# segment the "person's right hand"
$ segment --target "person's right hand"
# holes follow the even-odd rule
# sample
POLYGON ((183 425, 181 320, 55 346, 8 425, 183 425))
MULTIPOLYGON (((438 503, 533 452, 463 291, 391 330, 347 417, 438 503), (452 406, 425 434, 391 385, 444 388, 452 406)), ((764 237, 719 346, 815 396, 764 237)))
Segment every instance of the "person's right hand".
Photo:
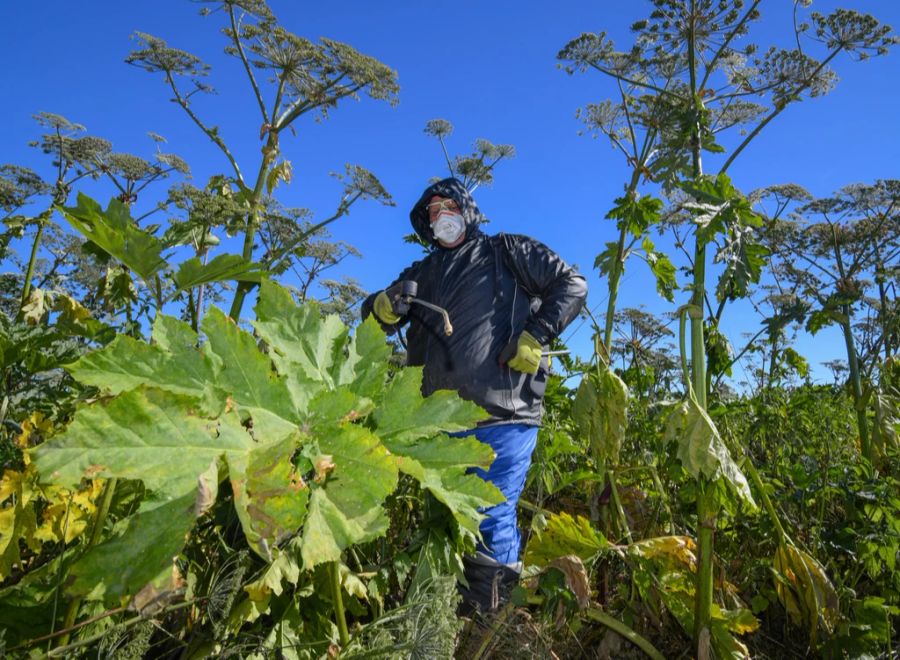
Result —
POLYGON ((374 302, 374 311, 377 317, 384 323, 391 325, 395 324, 410 311, 410 303, 403 297, 404 281, 399 281, 378 294, 374 302))

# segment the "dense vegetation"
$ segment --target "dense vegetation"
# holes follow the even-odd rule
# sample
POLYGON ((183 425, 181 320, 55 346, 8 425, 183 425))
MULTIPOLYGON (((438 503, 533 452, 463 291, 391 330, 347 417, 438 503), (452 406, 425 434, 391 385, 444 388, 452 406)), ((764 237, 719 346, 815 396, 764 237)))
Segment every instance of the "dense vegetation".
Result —
MULTIPOLYGON (((392 69, 338 41, 312 42, 283 28, 262 0, 224 0, 208 20, 223 20, 228 53, 248 78, 263 122, 261 161, 242 168, 214 124, 197 114, 191 97, 210 91, 206 64, 146 33, 126 61, 160 77, 188 119, 221 153, 225 170, 200 188, 179 180, 162 192, 159 184, 190 171, 183 159, 157 150, 152 160, 113 151, 110 143, 59 115, 37 114, 49 176, 12 164, 0 167, 0 204, 5 212, 0 257, 15 270, 0 278, 0 651, 12 656, 195 657, 492 657, 891 657, 900 641, 900 362, 900 208, 900 181, 854 184, 818 200, 796 184, 775 185, 744 195, 727 172, 761 131, 794 103, 834 87, 831 59, 884 56, 896 41, 889 28, 851 9, 805 16, 805 2, 795 2, 796 49, 760 48, 749 41, 761 1, 654 0, 651 16, 633 26, 635 42, 620 51, 602 34, 582 34, 558 54, 567 72, 606 75, 619 96, 581 109, 586 125, 625 155, 624 191, 607 214, 618 232, 595 261, 608 291, 606 315, 582 320, 594 327, 594 353, 588 360, 562 356, 547 390, 545 418, 521 510, 527 536, 523 582, 500 613, 465 627, 455 614, 460 557, 474 547, 481 509, 500 500, 499 492, 467 471, 493 460, 489 447, 446 434, 471 428, 485 413, 448 391, 421 397, 421 370, 402 366, 402 346, 390 344, 374 321, 354 321, 359 284, 323 278, 355 248, 329 239, 327 228, 360 200, 393 203, 376 177, 359 165, 347 165, 338 202, 321 220, 277 201, 293 170, 281 139, 304 114, 325 117, 346 98, 364 95, 394 103, 399 89, 392 69), (800 328, 814 334, 829 324, 840 328, 847 351, 833 360, 834 384, 815 384, 793 340, 800 328), (673 311, 663 318, 618 304, 622 274, 637 259, 646 262, 673 311), (758 332, 737 349, 720 330, 723 317, 735 309, 755 309, 763 320, 758 332), (105 208, 79 190, 87 178, 107 181, 114 196, 105 208), (735 384, 731 367, 748 354, 758 366, 750 383, 735 384), (658 234, 674 235, 677 252, 666 255, 653 241, 658 234), (221 251, 224 236, 241 237, 240 255, 221 251), (323 304, 312 300, 318 286, 330 294, 323 304)), ((473 153, 451 158, 445 144, 453 126, 436 119, 425 130, 440 141, 448 168, 471 188, 490 181, 513 147, 476 141, 473 153)))

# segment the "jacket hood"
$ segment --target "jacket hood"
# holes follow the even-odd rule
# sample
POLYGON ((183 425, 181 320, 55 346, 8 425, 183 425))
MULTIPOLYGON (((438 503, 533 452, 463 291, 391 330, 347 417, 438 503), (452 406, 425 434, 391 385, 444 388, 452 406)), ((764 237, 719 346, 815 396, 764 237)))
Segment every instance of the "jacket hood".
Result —
POLYGON ((410 213, 410 221, 417 235, 425 242, 436 247, 441 247, 432 232, 428 211, 426 207, 430 200, 434 195, 454 200, 460 209, 466 225, 466 241, 480 231, 479 226, 485 219, 471 195, 462 182, 455 178, 446 178, 426 188, 410 213))

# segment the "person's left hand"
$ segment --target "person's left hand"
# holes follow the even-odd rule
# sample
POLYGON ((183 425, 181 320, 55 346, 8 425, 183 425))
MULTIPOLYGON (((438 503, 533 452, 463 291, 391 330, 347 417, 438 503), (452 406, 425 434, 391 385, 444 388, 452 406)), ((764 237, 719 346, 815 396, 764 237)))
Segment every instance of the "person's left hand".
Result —
POLYGON ((542 345, 525 330, 520 335, 509 342, 500 353, 498 360, 500 364, 524 373, 533 374, 537 373, 541 361, 542 345))

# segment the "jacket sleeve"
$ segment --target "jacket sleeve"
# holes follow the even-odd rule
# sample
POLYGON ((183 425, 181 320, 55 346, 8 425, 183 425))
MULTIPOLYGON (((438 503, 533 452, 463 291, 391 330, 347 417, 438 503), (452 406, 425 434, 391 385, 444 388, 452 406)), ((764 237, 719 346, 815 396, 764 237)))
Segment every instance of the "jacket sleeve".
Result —
MULTIPOLYGON (((370 294, 365 298, 361 306, 360 314, 363 321, 371 314, 378 321, 382 328, 389 336, 394 334, 408 321, 408 317, 404 316, 395 324, 385 324, 374 313, 374 305, 375 299, 383 289, 370 294)), ((394 281, 389 284, 387 288, 398 282, 405 280, 412 280, 417 281, 420 276, 424 260, 415 262, 404 270, 394 281)))
POLYGON ((502 238, 506 265, 512 272, 518 283, 531 297, 540 299, 541 305, 527 320, 524 329, 543 345, 548 345, 551 340, 559 336, 565 328, 581 311, 587 297, 587 286, 585 278, 568 265, 555 253, 543 244, 527 236, 503 234, 502 238))

